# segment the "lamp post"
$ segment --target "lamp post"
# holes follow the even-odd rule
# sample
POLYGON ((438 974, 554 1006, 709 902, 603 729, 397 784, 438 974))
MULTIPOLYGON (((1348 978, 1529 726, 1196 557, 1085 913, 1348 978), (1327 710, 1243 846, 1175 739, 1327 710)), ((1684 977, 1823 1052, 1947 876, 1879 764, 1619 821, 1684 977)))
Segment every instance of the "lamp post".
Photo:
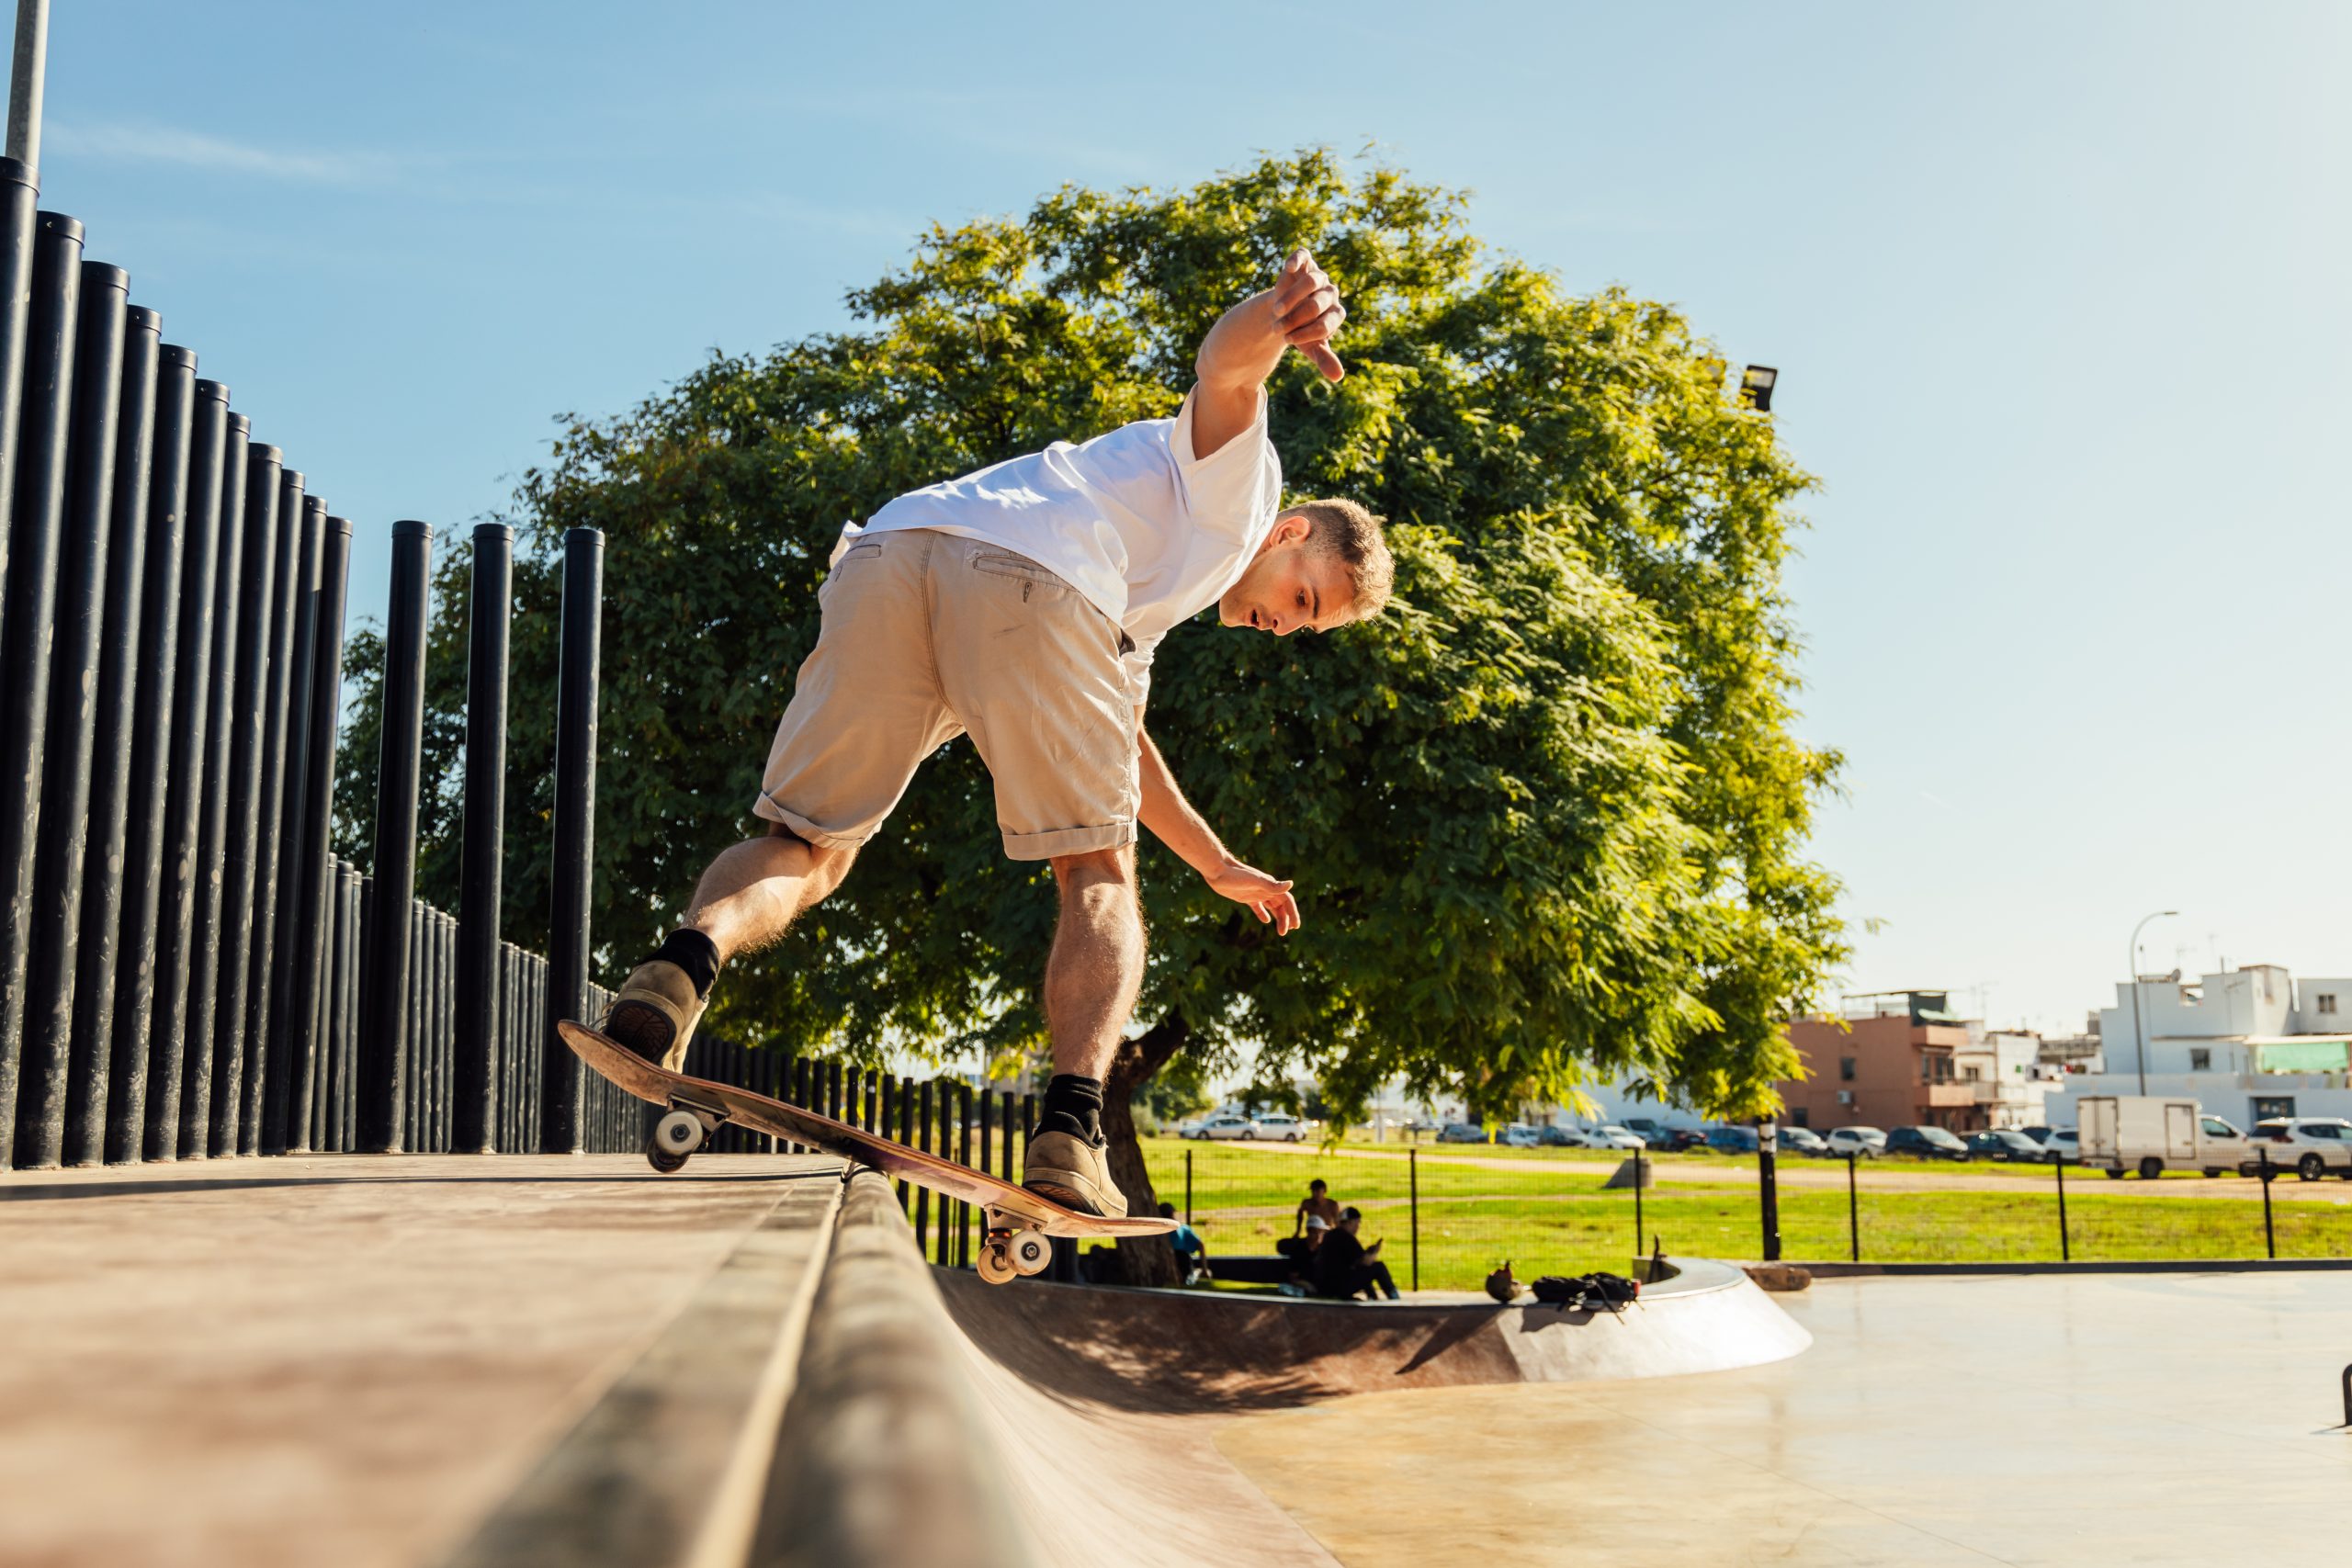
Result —
POLYGON ((2128 972, 2132 976, 2132 989, 2139 1092, 2143 1097, 2146 1093, 2145 1054, 2145 1036, 2142 1015, 2141 990, 2137 956, 2140 933, 2147 923, 2154 919, 2178 916, 2177 910, 2165 910, 2144 916, 2135 927, 2132 936, 2128 955, 2128 972))

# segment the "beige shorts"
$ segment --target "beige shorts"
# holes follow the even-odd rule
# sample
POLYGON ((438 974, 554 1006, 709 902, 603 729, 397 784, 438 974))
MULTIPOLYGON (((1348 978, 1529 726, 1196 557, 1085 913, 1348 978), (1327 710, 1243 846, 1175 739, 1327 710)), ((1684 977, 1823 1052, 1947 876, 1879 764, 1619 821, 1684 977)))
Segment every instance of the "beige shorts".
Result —
POLYGON ((992 775, 999 824, 1009 857, 1030 861, 1120 847, 1134 842, 1139 798, 1136 721, 1121 661, 1126 640, 1115 624, 1057 574, 1001 547, 928 530, 900 530, 858 538, 820 587, 821 630, 775 735, 754 812, 822 848, 856 847, 873 835, 897 804, 925 756, 967 732, 992 775))

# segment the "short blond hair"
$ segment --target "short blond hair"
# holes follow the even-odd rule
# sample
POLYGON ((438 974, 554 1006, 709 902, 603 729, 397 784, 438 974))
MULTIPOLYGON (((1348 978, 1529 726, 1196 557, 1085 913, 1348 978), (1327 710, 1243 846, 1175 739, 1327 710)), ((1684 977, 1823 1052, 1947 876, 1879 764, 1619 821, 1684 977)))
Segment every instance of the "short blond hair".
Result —
POLYGON ((1384 536, 1383 520, 1353 500, 1322 499, 1303 502, 1287 509, 1287 514, 1304 517, 1311 526, 1307 547, 1336 554, 1347 570, 1352 592, 1351 622, 1378 615, 1391 598, 1395 562, 1384 536))

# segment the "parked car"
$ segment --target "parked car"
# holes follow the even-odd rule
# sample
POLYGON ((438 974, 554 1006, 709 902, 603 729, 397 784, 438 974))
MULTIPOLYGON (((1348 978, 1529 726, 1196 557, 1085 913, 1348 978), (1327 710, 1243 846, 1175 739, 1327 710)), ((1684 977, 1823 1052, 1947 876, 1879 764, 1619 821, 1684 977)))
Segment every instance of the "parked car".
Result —
POLYGON ((1887 1134, 1883 1152, 1888 1156, 1907 1156, 1925 1158, 1940 1158, 1964 1162, 1971 1158, 1968 1147, 1957 1135, 1943 1128, 1929 1126, 1911 1126, 1894 1129, 1887 1134))
POLYGON ((2053 1130, 2047 1125, 2032 1125, 2017 1130, 2030 1139, 2039 1146, 2045 1146, 2053 1130))
POLYGON ((1268 1113, 1254 1118, 1254 1132, 1243 1135, 1276 1141, 1299 1142, 1307 1132, 1307 1124, 1297 1118, 1284 1113, 1268 1113))
POLYGON ((2041 1163, 2045 1156, 2041 1144, 2016 1129, 1994 1129, 1972 1134, 1965 1140, 1971 1153, 1980 1158, 2010 1162, 2041 1163))
POLYGON ((2252 1156, 2239 1166, 2244 1173, 2261 1174, 2264 1153, 2273 1174, 2292 1168, 2301 1180, 2315 1180, 2330 1171, 2352 1179, 2352 1123, 2341 1118, 2295 1117, 2266 1119, 2256 1123, 2249 1135, 2252 1156))
POLYGON ((1672 1130, 1667 1124, 1655 1118, 1626 1118, 1623 1124, 1627 1130, 1644 1139, 1646 1147, 1664 1147, 1671 1139, 1672 1130))
POLYGON ((1600 1126, 1584 1129, 1581 1133, 1582 1146, 1592 1149, 1633 1151, 1647 1147, 1646 1141, 1623 1125, 1604 1124, 1600 1126))
POLYGON ((1504 1128, 1495 1141, 1503 1147, 1530 1148, 1540 1146, 1542 1142, 1539 1130, 1533 1127, 1514 1123, 1504 1128))
POLYGON ((1781 1152, 1799 1154, 1817 1158, 1828 1152, 1826 1141, 1811 1129, 1798 1126, 1781 1126, 1777 1134, 1781 1152))
POLYGON ((1212 1115, 1180 1130, 1180 1136, 1201 1140, 1224 1139, 1255 1139, 1258 1135, 1256 1123, 1247 1116, 1228 1112, 1212 1115))
POLYGON ((1681 1152, 1706 1145, 1707 1134, 1702 1130, 1692 1128, 1671 1128, 1668 1152, 1681 1152))
POLYGON ((1832 1130, 1826 1140, 1828 1155, 1837 1157, 1855 1156, 1875 1158, 1885 1151, 1886 1134, 1875 1127, 1859 1124, 1832 1130))
POLYGON ((1436 1141, 1440 1143, 1462 1143, 1485 1144, 1490 1141, 1484 1127, 1471 1123, 1455 1122, 1446 1124, 1440 1132, 1436 1141))
POLYGON ((1553 1147, 1584 1147, 1580 1134, 1573 1128, 1556 1125, 1546 1125, 1536 1129, 1536 1143, 1539 1146, 1553 1147))
POLYGON ((2080 1163, 2079 1136, 2076 1128, 2052 1129, 2043 1145, 2045 1161, 2053 1164, 2080 1163))
POLYGON ((1753 1128, 1735 1126, 1724 1126, 1709 1130, 1705 1139, 1706 1145, 1719 1152, 1739 1154, 1757 1152, 1759 1146, 1758 1135, 1753 1128))

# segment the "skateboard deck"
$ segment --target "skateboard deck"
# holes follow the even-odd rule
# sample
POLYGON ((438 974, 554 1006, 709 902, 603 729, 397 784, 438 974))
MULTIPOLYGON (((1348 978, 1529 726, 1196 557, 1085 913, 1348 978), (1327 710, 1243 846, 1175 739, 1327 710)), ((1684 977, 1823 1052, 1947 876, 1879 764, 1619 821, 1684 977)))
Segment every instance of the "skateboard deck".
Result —
POLYGON ((1021 1245, 1030 1236, 1112 1237, 1168 1234, 1177 1222, 1158 1217, 1105 1217, 1083 1214, 1003 1179, 748 1089, 667 1071, 585 1025, 568 1020, 558 1022, 558 1034, 587 1066, 631 1096, 669 1111, 657 1125, 647 1153, 657 1169, 673 1172, 722 1124, 730 1122, 818 1148, 982 1209, 985 1218, 981 1275, 994 1284, 1019 1273, 1037 1273, 1051 1260, 1048 1248, 1021 1245))

